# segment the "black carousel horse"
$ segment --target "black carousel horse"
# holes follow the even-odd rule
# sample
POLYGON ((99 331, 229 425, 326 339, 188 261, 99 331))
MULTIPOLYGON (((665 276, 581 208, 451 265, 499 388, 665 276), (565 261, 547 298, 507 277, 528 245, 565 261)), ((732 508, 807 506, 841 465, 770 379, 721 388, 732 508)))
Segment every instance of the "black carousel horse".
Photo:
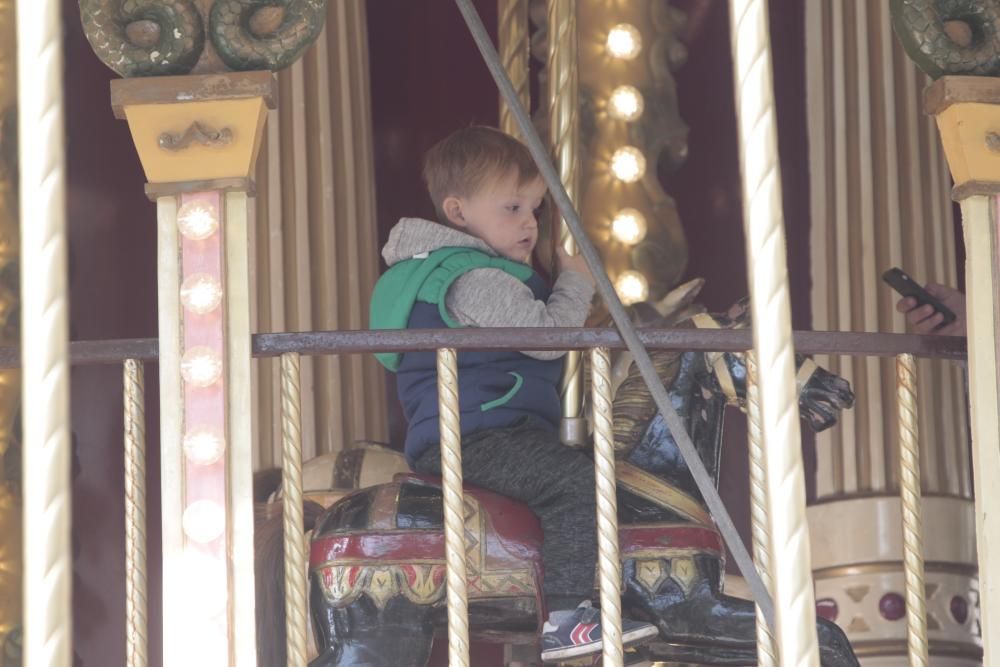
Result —
MULTIPOLYGON (((624 575, 623 610, 630 616, 656 623, 660 635, 641 649, 649 660, 720 665, 756 665, 755 607, 752 602, 722 593, 724 545, 675 442, 638 373, 625 357, 616 360, 615 431, 621 554, 624 575)), ((446 629, 445 568, 442 496, 438 478, 405 473, 390 483, 359 490, 339 501, 323 514, 316 506, 307 509, 308 523, 318 515, 313 531, 310 566, 312 624, 320 653, 310 667, 424 667, 436 632, 446 629)), ((470 633, 474 639, 515 644, 534 644, 545 613, 541 599, 540 527, 534 515, 518 502, 467 485, 465 501, 470 633)), ((653 362, 708 471, 718 480, 724 410, 727 404, 743 405, 746 375, 742 355, 652 351, 653 362)), ((258 528, 259 648, 261 664, 285 664, 280 518, 258 528)), ((799 402, 804 419, 816 432, 830 427, 854 400, 847 381, 817 367, 801 386, 799 402)), ((733 328, 746 326, 750 315, 743 301, 723 315, 709 316, 690 304, 698 288, 691 289, 672 305, 667 316, 645 303, 633 310, 633 318, 642 325, 733 328)), ((821 662, 828 667, 859 665, 846 637, 837 625, 820 618, 817 622, 821 662)))

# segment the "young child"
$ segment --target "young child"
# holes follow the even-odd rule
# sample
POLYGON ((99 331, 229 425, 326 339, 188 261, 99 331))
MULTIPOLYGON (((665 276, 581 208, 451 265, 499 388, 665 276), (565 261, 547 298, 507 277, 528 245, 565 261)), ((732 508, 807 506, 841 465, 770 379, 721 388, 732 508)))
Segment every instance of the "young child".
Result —
MULTIPOLYGON (((560 274, 551 290, 529 265, 538 237, 537 212, 547 191, 527 148, 506 134, 488 127, 468 127, 441 140, 426 156, 424 177, 441 223, 405 217, 393 228, 382 254, 390 268, 375 286, 371 310, 372 328, 519 327, 578 327, 584 325, 594 290, 594 281, 582 257, 558 254, 560 274)), ((541 639, 543 661, 559 661, 602 651, 600 615, 591 605, 596 559, 594 465, 586 455, 559 443, 561 352, 469 351, 458 355, 464 481, 526 503, 539 518, 543 529, 544 599, 549 612, 541 639)), ((436 356, 432 351, 377 355, 384 366, 397 374, 398 394, 409 422, 404 452, 411 467, 418 472, 441 474, 436 356)), ((627 644, 657 635, 654 625, 624 620, 622 637, 627 644)))

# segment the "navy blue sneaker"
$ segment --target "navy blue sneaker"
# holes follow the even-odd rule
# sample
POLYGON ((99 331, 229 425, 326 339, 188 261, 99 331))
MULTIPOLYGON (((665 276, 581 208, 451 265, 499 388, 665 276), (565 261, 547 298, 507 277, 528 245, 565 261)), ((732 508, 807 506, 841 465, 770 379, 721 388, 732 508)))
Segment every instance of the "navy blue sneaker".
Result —
MULTIPOLYGON (((589 601, 585 601, 556 626, 546 621, 541 638, 541 658, 543 662, 556 662, 598 653, 603 650, 600 611, 592 606, 589 601)), ((622 619, 623 645, 630 645, 657 636, 658 630, 653 624, 622 619)))

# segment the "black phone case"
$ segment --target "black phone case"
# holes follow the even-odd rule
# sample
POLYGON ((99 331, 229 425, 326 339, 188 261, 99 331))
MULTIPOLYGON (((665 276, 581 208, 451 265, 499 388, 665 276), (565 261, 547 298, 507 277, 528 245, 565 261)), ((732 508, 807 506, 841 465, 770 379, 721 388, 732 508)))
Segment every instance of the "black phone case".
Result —
POLYGON ((952 322, 957 318, 954 313, 917 283, 908 275, 900 269, 892 268, 884 273, 882 277, 885 282, 898 292, 901 296, 914 298, 919 305, 930 305, 944 317, 941 326, 952 322))

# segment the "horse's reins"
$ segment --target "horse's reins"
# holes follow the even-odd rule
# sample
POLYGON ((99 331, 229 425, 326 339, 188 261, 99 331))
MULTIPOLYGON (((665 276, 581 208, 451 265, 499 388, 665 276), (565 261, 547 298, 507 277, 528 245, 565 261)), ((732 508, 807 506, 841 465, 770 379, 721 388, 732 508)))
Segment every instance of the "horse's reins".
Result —
POLYGON ((773 631, 775 624, 775 613, 773 601, 715 486, 713 478, 709 475, 679 417, 671 405, 669 396, 658 377, 648 354, 638 337, 610 280, 605 272, 601 259, 584 231, 578 214, 550 160, 548 152, 537 133, 510 80, 471 0, 456 0, 457 5, 505 102, 512 113, 541 174, 595 279, 597 287, 648 388, 674 439, 719 529, 751 591, 755 601, 773 631))

